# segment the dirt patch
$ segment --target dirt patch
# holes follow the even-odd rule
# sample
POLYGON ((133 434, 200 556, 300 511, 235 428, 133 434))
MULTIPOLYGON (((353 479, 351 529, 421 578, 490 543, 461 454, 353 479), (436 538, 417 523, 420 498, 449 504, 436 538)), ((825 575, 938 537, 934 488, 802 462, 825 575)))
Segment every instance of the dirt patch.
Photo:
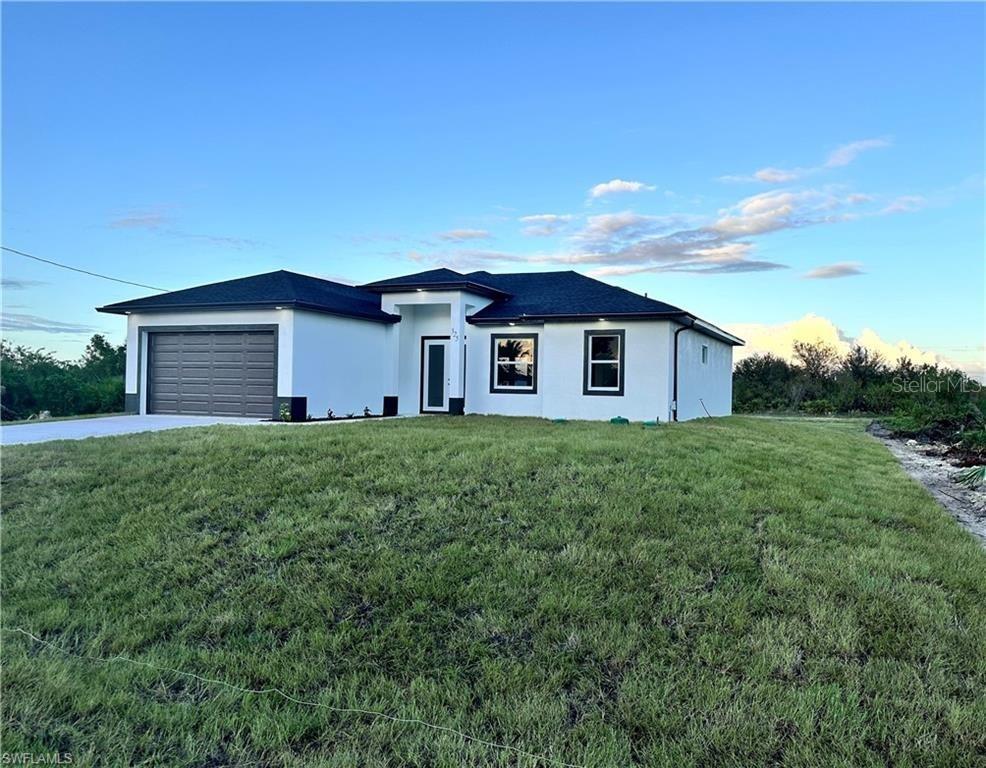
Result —
POLYGON ((868 432, 883 443, 898 460, 909 475, 926 487, 933 496, 943 506, 986 547, 986 486, 970 489, 955 482, 955 476, 965 464, 952 455, 951 446, 934 442, 924 442, 893 437, 891 432, 875 421, 868 428, 868 432))

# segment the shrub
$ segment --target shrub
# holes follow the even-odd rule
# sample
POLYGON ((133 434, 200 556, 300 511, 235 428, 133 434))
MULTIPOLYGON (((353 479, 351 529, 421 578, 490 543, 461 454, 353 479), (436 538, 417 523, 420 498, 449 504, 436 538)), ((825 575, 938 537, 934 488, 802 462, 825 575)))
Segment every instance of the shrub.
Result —
POLYGON ((841 358, 832 347, 822 344, 796 343, 793 364, 771 354, 754 355, 739 362, 734 369, 734 410, 738 412, 774 411, 796 411, 814 415, 834 413, 879 415, 887 426, 904 434, 959 441, 973 450, 982 450, 984 440, 986 399, 982 386, 960 372, 935 365, 916 365, 904 357, 891 366, 880 355, 855 345, 841 358))
POLYGON ((2 390, 0 414, 4 420, 22 419, 42 411, 48 411, 54 416, 62 416, 123 411, 124 404, 124 378, 126 354, 124 345, 113 346, 102 335, 93 335, 82 358, 74 362, 61 361, 45 350, 0 343, 0 375, 2 390))

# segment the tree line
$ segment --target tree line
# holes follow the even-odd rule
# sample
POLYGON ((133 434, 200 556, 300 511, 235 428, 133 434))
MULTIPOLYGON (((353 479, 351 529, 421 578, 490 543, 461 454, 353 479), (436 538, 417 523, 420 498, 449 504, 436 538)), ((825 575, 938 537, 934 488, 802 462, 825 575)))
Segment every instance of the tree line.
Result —
POLYGON ((916 432, 939 427, 942 431, 984 429, 983 413, 986 409, 983 386, 960 371, 937 365, 916 364, 904 356, 891 363, 878 353, 856 344, 841 356, 833 346, 822 343, 795 342, 792 363, 772 354, 756 354, 741 361, 734 367, 733 390, 735 412, 796 412, 814 415, 833 414, 860 414, 889 416, 906 431, 916 432))
POLYGON ((90 340, 81 359, 74 361, 62 361, 46 350, 12 345, 5 341, 0 342, 0 417, 6 421, 25 419, 47 410, 51 416, 61 416, 121 412, 124 407, 124 379, 126 355, 125 345, 116 346, 108 342, 103 335, 96 334, 90 340))

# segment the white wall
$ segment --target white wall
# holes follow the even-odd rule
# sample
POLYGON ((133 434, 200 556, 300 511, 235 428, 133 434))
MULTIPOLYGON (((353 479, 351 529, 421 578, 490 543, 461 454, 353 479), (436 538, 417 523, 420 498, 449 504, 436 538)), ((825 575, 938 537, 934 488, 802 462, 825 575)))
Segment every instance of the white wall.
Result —
POLYGON ((398 399, 399 414, 418 414, 420 409, 421 341, 421 336, 449 336, 451 327, 450 304, 427 304, 418 306, 401 306, 400 311, 402 319, 399 325, 398 380, 399 384, 398 399))
POLYGON ((314 417, 324 417, 330 407, 338 416, 350 413, 361 414, 366 406, 374 413, 380 413, 388 381, 387 341, 389 325, 295 309, 293 325, 292 395, 306 397, 308 412, 314 417))
POLYGON ((543 389, 541 372, 544 352, 545 334, 543 325, 493 326, 468 325, 467 336, 465 409, 467 413, 495 414, 514 416, 532 416, 541 417, 543 413, 542 396, 543 389), (529 333, 538 335, 538 358, 535 362, 536 375, 538 379, 538 393, 490 393, 491 355, 491 334, 529 333))
POLYGON ((701 417, 730 415, 732 402, 732 346, 688 328, 681 332, 678 338, 678 421, 701 417), (708 362, 703 364, 701 360, 702 345, 708 346, 708 362))
POLYGON ((129 393, 140 392, 140 413, 146 413, 146 390, 147 332, 139 333, 138 328, 152 326, 250 325, 278 325, 278 348, 277 395, 284 397, 292 395, 293 311, 289 309, 279 310, 267 309, 262 310, 225 310, 133 313, 128 316, 127 351, 125 382, 125 391, 129 393), (138 349, 140 364, 138 368, 138 349))
MULTIPOLYGON (((534 325, 466 326, 465 405, 468 413, 602 420, 619 415, 635 421, 670 418, 673 331, 678 325, 665 321, 594 322, 562 322, 534 325), (537 394, 490 394, 490 336, 494 333, 538 333, 537 394), (625 330, 624 396, 583 395, 583 355, 585 330, 625 330)), ((141 412, 145 412, 146 370, 138 371, 137 351, 140 347, 142 367, 146 369, 146 333, 138 340, 138 326, 249 325, 276 325, 278 329, 277 395, 281 397, 307 396, 309 413, 320 418, 330 407, 337 413, 361 413, 364 405, 379 413, 384 395, 398 394, 400 414, 419 413, 421 336, 449 336, 451 325, 451 304, 424 303, 423 298, 399 308, 403 320, 395 326, 298 310, 205 311, 131 314, 128 318, 126 392, 141 391, 141 412), (398 391, 392 391, 395 354, 398 391)), ((701 400, 713 416, 730 414, 732 394, 732 348, 727 344, 689 329, 679 335, 679 420, 706 416, 701 400), (708 364, 701 364, 701 345, 709 345, 708 364)))
POLYGON ((466 411, 474 413, 539 416, 553 418, 604 420, 619 416, 638 421, 668 418, 670 342, 669 323, 665 321, 634 321, 626 322, 595 321, 587 323, 560 322, 534 326, 471 326, 469 330, 466 411), (529 330, 538 334, 538 394, 493 394, 489 393, 490 357, 490 335, 494 333, 521 333, 529 330), (583 395, 585 330, 624 330, 626 348, 624 356, 624 395, 583 395))

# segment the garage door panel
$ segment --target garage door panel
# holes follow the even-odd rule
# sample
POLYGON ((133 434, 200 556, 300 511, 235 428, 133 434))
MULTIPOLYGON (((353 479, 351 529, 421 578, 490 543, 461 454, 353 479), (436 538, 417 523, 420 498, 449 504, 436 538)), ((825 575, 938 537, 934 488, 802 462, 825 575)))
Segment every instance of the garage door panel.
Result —
POLYGON ((150 341, 148 372, 149 391, 148 408, 150 413, 271 417, 273 409, 276 375, 276 357, 275 336, 272 331, 223 331, 152 333, 150 341))

